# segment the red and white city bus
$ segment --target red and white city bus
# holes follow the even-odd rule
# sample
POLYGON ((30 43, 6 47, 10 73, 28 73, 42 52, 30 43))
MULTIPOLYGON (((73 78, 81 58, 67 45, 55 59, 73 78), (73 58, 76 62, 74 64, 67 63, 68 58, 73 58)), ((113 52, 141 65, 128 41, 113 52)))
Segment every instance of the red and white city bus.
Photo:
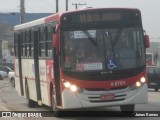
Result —
POLYGON ((143 104, 148 102, 146 75, 146 58, 145 60, 146 49, 149 45, 149 40, 148 35, 145 35, 142 25, 141 14, 138 9, 116 8, 99 8, 91 9, 86 9, 61 13, 57 13, 47 17, 30 22, 15 26, 14 31, 15 41, 14 39, 15 55, 15 87, 19 94, 27 98, 29 107, 34 107, 35 104, 50 106, 54 111, 61 109, 69 109, 80 108, 95 107, 120 106, 121 111, 135 111, 135 104, 143 104))

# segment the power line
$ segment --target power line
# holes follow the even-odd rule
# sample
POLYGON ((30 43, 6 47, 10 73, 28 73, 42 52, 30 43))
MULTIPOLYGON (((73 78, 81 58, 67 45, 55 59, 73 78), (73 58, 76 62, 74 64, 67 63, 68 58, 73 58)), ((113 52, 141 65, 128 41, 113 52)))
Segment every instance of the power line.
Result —
POLYGON ((75 5, 75 9, 78 9, 78 6, 82 5, 86 5, 86 3, 81 4, 83 3, 72 3, 72 5, 75 5))

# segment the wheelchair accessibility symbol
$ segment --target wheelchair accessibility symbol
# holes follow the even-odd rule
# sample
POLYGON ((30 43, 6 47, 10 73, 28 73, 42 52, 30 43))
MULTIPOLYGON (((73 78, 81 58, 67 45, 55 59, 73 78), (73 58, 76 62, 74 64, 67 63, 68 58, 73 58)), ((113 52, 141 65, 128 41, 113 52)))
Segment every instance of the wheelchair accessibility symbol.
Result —
POLYGON ((113 69, 117 67, 116 64, 117 63, 113 60, 109 60, 107 63, 107 67, 110 69, 113 69))

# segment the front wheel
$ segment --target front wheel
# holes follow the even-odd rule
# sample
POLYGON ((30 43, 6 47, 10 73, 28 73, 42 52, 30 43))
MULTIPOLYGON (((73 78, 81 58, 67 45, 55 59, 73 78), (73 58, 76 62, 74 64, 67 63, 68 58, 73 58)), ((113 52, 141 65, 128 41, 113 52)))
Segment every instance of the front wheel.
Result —
POLYGON ((60 116, 59 115, 60 108, 59 110, 57 106, 56 95, 54 89, 52 89, 51 92, 51 111, 53 111, 54 116, 56 117, 60 116))
POLYGON ((122 105, 121 107, 120 105, 121 112, 126 114, 133 115, 135 109, 135 105, 122 105))

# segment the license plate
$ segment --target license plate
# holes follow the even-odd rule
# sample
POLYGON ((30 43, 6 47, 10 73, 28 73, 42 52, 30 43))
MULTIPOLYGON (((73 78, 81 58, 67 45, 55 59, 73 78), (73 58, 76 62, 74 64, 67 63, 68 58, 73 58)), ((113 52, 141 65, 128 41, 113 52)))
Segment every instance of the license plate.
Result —
POLYGON ((114 100, 115 99, 115 95, 114 94, 110 94, 108 95, 101 95, 101 100, 114 100))

